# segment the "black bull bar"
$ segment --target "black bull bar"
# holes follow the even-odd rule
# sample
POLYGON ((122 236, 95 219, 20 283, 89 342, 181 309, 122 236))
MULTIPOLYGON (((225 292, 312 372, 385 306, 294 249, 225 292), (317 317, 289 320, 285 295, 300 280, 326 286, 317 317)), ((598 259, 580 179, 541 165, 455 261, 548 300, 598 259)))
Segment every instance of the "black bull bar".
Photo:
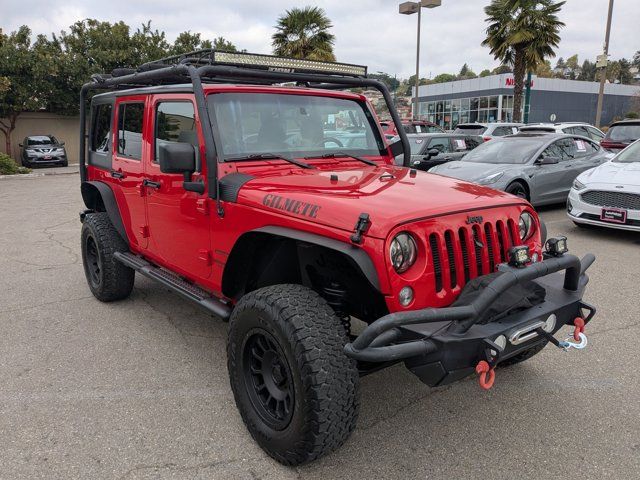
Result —
MULTIPOLYGON (((368 325, 356 339, 344 347, 345 354, 361 362, 393 362, 404 360, 411 369, 443 348, 474 350, 461 354, 467 357, 463 362, 465 371, 472 367, 482 351, 481 347, 487 338, 522 325, 544 315, 557 314, 558 321, 553 333, 566 324, 570 324, 583 307, 591 311, 585 321, 589 321, 595 312, 594 308, 582 302, 581 296, 588 279, 584 273, 595 260, 594 254, 587 254, 581 259, 573 255, 566 254, 558 257, 551 257, 523 268, 514 268, 502 263, 498 268, 502 272, 470 304, 443 308, 430 308, 389 314, 368 325), (541 306, 534 307, 510 316, 503 322, 494 322, 484 325, 476 325, 484 313, 500 295, 516 284, 536 280, 547 290, 547 297, 541 306), (561 271, 566 271, 562 279, 561 271)), ((508 356, 512 356, 535 343, 539 343, 545 339, 540 337, 524 346, 509 348, 508 356)), ((490 341, 489 346, 496 347, 490 341)))

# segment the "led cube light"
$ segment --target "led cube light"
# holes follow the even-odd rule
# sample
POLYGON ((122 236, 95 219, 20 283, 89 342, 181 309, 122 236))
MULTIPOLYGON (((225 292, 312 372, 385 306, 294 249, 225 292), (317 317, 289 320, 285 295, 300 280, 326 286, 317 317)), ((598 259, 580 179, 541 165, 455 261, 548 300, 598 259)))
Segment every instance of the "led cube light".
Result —
POLYGON ((546 241, 545 246, 546 252, 550 255, 555 257, 560 256, 567 252, 568 252, 567 239, 565 236, 559 236, 550 238, 546 241))
POLYGON ((515 246, 510 248, 508 252, 509 258, 509 265, 520 268, 524 266, 531 261, 529 250, 529 247, 525 245, 515 246))

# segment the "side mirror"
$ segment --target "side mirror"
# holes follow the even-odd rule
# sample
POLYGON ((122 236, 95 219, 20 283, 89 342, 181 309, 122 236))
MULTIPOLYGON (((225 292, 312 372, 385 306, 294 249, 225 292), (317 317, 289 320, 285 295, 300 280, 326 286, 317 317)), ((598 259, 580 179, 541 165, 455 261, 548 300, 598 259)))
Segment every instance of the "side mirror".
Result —
POLYGON ((552 157, 551 156, 547 157, 540 158, 534 162, 538 165, 545 165, 558 164, 561 160, 557 157, 552 157))
POLYGON ((23 144, 21 143, 20 142, 19 147, 23 147, 23 144))
POLYGON ((65 144, 64 140, 63 142, 59 142, 59 146, 64 146, 65 144))
POLYGON ((193 145, 188 143, 168 143, 158 145, 158 160, 161 172, 166 173, 185 174, 185 181, 195 170, 195 151, 193 145))
POLYGON ((435 156, 439 155, 441 153, 440 150, 439 150, 435 148, 432 148, 427 151, 427 156, 426 154, 425 159, 428 159, 435 156))

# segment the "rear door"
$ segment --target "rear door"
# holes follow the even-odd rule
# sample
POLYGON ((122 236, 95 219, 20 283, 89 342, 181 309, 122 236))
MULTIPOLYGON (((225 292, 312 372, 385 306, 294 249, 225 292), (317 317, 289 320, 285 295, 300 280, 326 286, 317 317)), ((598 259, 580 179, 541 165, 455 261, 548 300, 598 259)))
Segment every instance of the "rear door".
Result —
POLYGON ((149 233, 144 198, 141 194, 141 187, 144 176, 144 167, 142 159, 147 152, 147 146, 143 140, 143 131, 145 104, 145 96, 130 96, 117 98, 115 104, 115 127, 112 133, 112 139, 113 151, 110 174, 114 188, 114 193, 119 205, 125 228, 130 229, 129 238, 134 239, 140 249, 147 248, 149 233))
POLYGON ((151 96, 148 113, 150 128, 150 147, 145 163, 148 187, 145 188, 150 235, 149 254, 174 270, 194 281, 210 277, 212 266, 211 241, 210 234, 209 200, 206 194, 186 191, 183 187, 184 175, 161 173, 158 161, 158 146, 163 143, 188 143, 193 145, 196 155, 196 171, 191 181, 204 181, 204 150, 199 147, 204 144, 195 106, 191 94, 166 94, 151 96))

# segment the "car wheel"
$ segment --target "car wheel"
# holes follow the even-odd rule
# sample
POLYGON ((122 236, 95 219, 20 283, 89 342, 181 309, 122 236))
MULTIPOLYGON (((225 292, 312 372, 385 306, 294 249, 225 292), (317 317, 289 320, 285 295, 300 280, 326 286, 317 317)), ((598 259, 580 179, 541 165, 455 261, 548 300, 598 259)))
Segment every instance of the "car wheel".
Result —
POLYGON ((527 190, 523 183, 518 181, 515 181, 509 184, 505 190, 506 192, 518 197, 529 200, 529 196, 528 195, 527 190))
POLYGON ((67 167, 68 166, 68 162, 69 161, 65 160, 61 162, 61 166, 63 167, 67 167))
POLYGON ((107 213, 103 212, 87 214, 84 219, 81 235, 81 245, 82 257, 85 273, 89 287, 94 296, 101 301, 108 302, 127 298, 131 293, 134 283, 135 271, 115 259, 113 253, 129 251, 128 246, 112 225, 107 213))
POLYGON ((342 349, 349 339, 340 320, 325 300, 312 290, 299 285, 276 285, 254 291, 244 296, 236 306, 230 320, 227 348, 230 381, 237 407, 251 435, 266 453, 281 463, 288 465, 299 465, 316 459, 340 447, 355 428, 358 411, 357 393, 359 378, 356 362, 346 356, 342 349))

